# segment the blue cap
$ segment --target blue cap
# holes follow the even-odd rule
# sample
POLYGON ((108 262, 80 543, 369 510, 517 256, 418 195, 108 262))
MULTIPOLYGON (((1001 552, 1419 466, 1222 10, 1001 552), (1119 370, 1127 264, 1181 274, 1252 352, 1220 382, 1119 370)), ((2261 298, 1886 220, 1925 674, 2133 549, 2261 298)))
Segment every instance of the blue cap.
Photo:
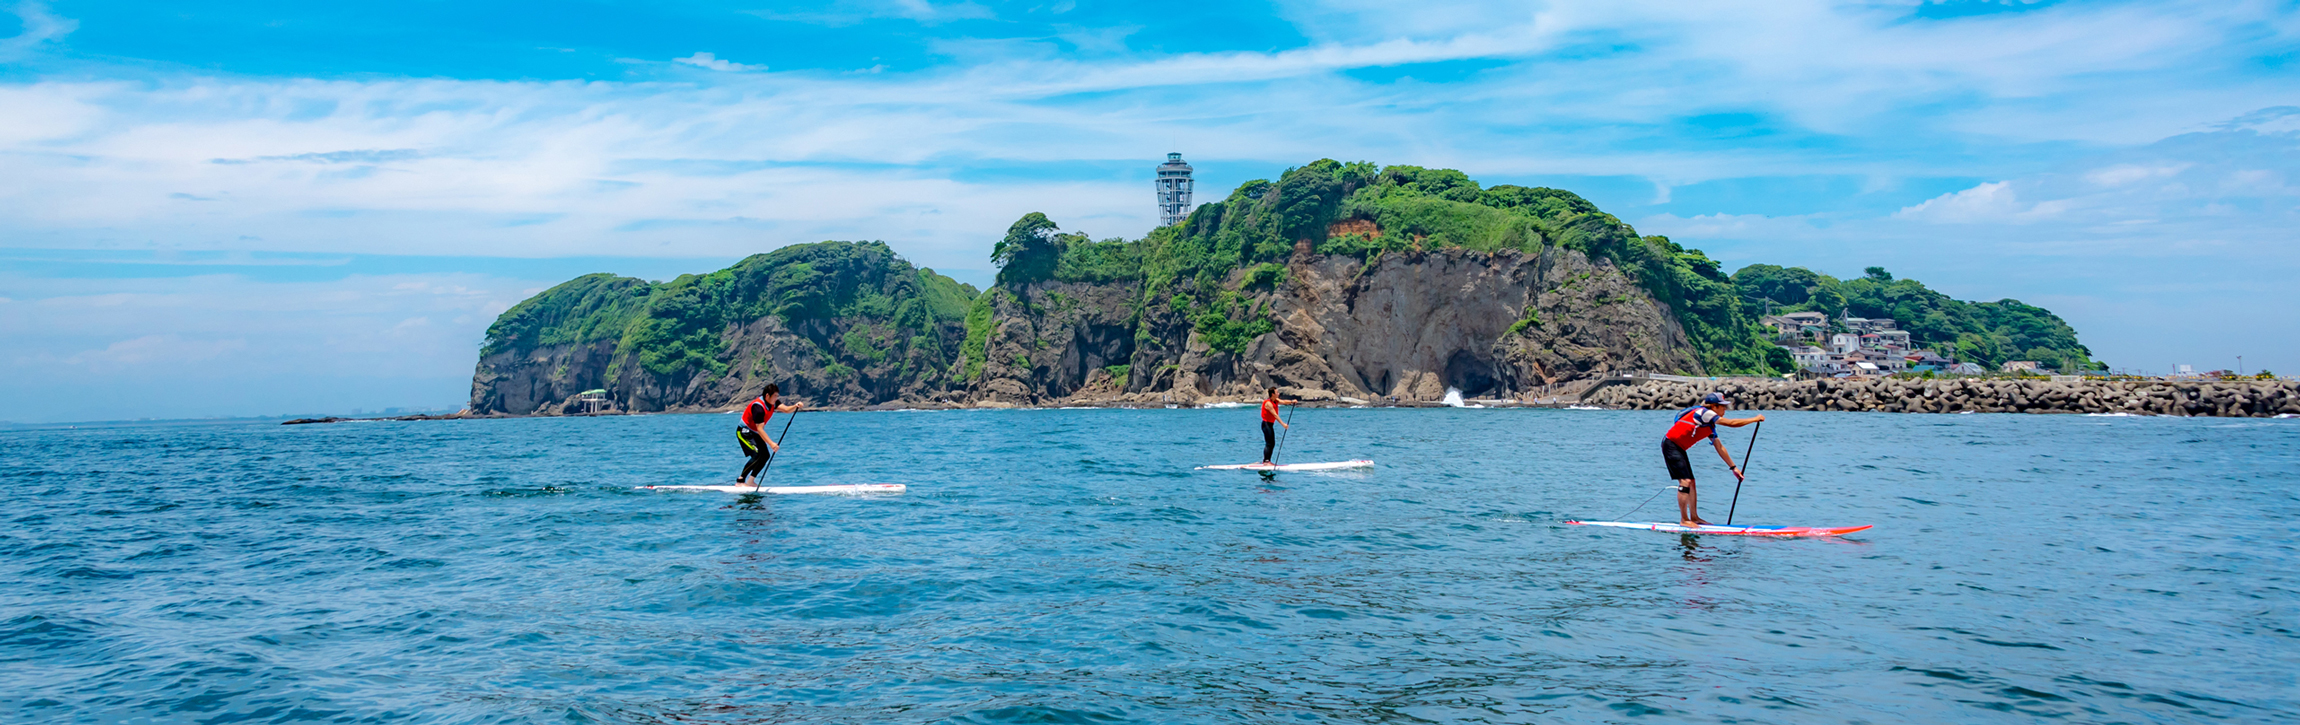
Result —
POLYGON ((1723 404, 1729 404, 1728 400, 1720 393, 1712 392, 1703 397, 1702 405, 1723 404))

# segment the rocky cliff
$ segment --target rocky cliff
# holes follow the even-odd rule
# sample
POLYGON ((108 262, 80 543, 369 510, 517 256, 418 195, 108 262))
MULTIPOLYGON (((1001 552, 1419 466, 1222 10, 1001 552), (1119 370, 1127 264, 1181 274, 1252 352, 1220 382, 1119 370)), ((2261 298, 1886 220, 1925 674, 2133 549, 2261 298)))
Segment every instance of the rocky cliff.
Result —
POLYGON ((1297 253, 1274 279, 1257 283, 1247 270, 1233 270, 1219 285, 1238 294, 1229 307, 1271 324, 1237 351, 1218 349, 1210 338, 1220 335, 1188 319, 1189 299, 1154 298, 1137 308, 1138 283, 1039 282, 991 291, 995 314, 980 373, 962 399, 1017 405, 1100 403, 1192 403, 1204 397, 1254 397, 1269 386, 1316 398, 1339 396, 1436 402, 1451 388, 1468 395, 1509 395, 1532 387, 1622 369, 1698 370, 1699 364, 1673 314, 1610 264, 1554 247, 1541 252, 1441 250, 1378 255, 1369 261, 1352 256, 1297 253))

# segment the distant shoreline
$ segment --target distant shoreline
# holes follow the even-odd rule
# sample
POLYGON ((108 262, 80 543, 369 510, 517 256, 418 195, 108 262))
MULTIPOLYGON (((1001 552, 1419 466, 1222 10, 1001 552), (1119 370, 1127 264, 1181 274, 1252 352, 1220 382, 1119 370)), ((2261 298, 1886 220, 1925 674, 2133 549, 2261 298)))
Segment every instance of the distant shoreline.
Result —
MULTIPOLYGON (((1736 409, 1756 411, 1951 413, 2111 414, 2169 417, 2300 417, 2300 381, 2223 381, 2213 382, 2125 381, 1944 380, 1778 381, 1738 379, 1696 382, 1653 380, 1598 389, 1579 399, 1560 397, 1537 400, 1467 399, 1461 405, 1419 400, 1364 400, 1334 396, 1302 402, 1302 408, 1474 408, 1646 410, 1673 409, 1690 405, 1703 391, 1720 390, 1737 399, 1736 409)), ((967 410, 1044 410, 1083 409, 1178 410, 1252 407, 1254 400, 1198 400, 1189 405, 1120 400, 1064 401, 1055 405, 1023 405, 989 401, 974 404, 893 402, 875 405, 809 408, 807 412, 881 412, 967 410)), ((593 417, 676 414, 729 414, 737 407, 654 411, 532 415, 486 414, 417 415, 376 418, 325 418, 288 420, 283 425, 349 422, 593 417)))

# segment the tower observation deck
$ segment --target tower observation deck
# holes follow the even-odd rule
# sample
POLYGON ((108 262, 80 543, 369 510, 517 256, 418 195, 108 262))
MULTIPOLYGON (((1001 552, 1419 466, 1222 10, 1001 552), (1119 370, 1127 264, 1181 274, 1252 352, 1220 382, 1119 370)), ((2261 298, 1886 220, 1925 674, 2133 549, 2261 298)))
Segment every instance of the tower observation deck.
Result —
POLYGON ((1156 183, 1161 226, 1169 226, 1177 224, 1187 218, 1192 208, 1192 194, 1193 190, 1192 167, 1183 161, 1179 153, 1168 153, 1166 161, 1157 167, 1156 183))

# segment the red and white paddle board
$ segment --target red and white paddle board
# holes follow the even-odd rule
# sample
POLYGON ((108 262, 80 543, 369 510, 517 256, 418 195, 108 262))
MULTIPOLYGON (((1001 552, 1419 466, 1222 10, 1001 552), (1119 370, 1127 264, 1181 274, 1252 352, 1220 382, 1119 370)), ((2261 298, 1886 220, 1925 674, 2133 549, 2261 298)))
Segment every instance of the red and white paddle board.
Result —
POLYGON ((1873 525, 1826 527, 1806 527, 1784 526, 1777 527, 1709 525, 1690 527, 1675 523, 1645 522, 1566 521, 1567 524, 1638 529, 1672 533, 1790 537, 1838 536, 1868 529, 1873 525))

